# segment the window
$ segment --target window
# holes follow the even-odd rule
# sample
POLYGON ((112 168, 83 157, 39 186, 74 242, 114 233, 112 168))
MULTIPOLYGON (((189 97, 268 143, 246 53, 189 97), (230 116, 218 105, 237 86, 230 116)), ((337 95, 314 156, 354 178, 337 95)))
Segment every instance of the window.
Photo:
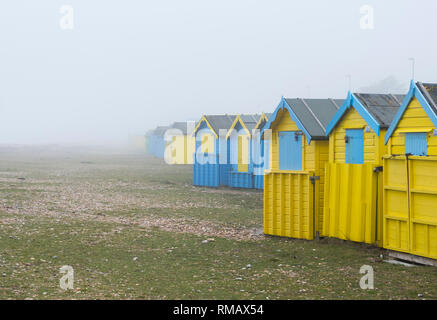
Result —
POLYGON ((282 131, 278 133, 279 145, 279 170, 302 170, 302 132, 296 131, 282 131))
POLYGON ((345 162, 351 164, 364 164, 364 148, 363 129, 346 129, 345 140, 345 162))
POLYGON ((407 154, 419 156, 426 156, 427 154, 427 133, 406 133, 405 136, 405 154, 407 154))

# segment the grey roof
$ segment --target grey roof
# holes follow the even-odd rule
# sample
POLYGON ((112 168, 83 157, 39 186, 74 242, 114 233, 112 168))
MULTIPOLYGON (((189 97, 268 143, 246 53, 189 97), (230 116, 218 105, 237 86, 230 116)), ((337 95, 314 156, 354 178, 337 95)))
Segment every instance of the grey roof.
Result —
POLYGON ((261 114, 240 114, 240 117, 247 129, 251 132, 255 127, 261 117, 261 114))
POLYGON ((285 100, 299 120, 313 139, 327 139, 326 132, 326 127, 334 115, 345 101, 342 99, 300 99, 302 98, 290 99, 285 98, 285 100))
MULTIPOLYGON (((197 124, 197 122, 193 124, 189 124, 191 123, 188 121, 184 122, 174 122, 171 127, 172 128, 180 130, 184 135, 191 134, 197 124), (187 132, 190 131, 192 132, 187 132)), ((192 123, 195 121, 191 122, 192 123)))
POLYGON ((353 93, 354 95, 368 111, 378 123, 381 128, 388 128, 393 120, 402 102, 406 95, 380 94, 353 93))
POLYGON ((235 119, 236 115, 230 115, 226 114, 224 115, 204 115, 207 120, 213 129, 216 133, 217 134, 219 134, 220 129, 224 129, 229 130, 235 119))
POLYGON ((437 84, 429 83, 423 83, 417 82, 417 85, 422 93, 425 97, 430 105, 434 110, 434 111, 437 115, 437 84))

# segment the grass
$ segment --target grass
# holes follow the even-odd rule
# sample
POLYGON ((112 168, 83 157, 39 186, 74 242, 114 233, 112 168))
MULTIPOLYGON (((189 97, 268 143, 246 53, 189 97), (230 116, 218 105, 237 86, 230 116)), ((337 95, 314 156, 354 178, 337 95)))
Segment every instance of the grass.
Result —
POLYGON ((385 263, 380 257, 382 250, 374 247, 332 239, 310 241, 253 235, 262 228, 262 193, 255 191, 198 188, 191 185, 191 170, 189 166, 168 166, 158 160, 140 155, 132 155, 81 150, 29 150, 25 148, 5 151, 0 163, 0 190, 2 197, 0 204, 0 299, 437 299, 437 269, 423 266, 407 267, 385 263), (59 288, 59 267, 70 264, 74 269, 74 289, 65 291, 59 288), (358 284, 362 275, 358 272, 363 264, 374 267, 375 290, 362 290, 358 284))

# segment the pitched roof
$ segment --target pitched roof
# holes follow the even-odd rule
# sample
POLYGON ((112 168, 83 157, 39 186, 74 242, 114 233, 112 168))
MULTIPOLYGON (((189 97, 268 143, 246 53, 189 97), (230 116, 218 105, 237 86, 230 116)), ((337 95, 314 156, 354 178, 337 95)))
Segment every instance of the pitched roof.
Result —
POLYGON ((381 128, 387 128, 389 127, 405 96, 405 95, 379 94, 353 93, 355 94, 352 94, 356 97, 372 116, 378 123, 381 128))
POLYGON ((308 132, 311 138, 320 139, 326 137, 326 127, 334 115, 345 100, 340 99, 300 99, 302 98, 290 99, 285 98, 285 101, 308 132))
POLYGON ((341 120, 345 113, 352 107, 356 110, 378 136, 379 136, 381 128, 388 128, 395 116, 405 96, 403 95, 381 94, 355 93, 348 92, 347 98, 340 108, 332 118, 326 128, 326 132, 329 136, 331 132, 341 120))
POLYGON ((411 81, 409 90, 407 94, 403 100, 401 105, 395 115, 389 127, 385 136, 385 143, 387 143, 389 139, 397 127, 405 111, 407 110, 408 106, 413 98, 416 98, 430 119, 433 123, 436 128, 437 126, 437 84, 428 83, 424 83, 411 81))
POLYGON ((243 114, 239 115, 241 120, 245 123, 244 124, 249 131, 251 132, 255 127, 261 117, 261 114, 243 114))
POLYGON ((279 111, 286 108, 292 120, 296 122, 298 128, 304 132, 309 144, 312 139, 327 139, 326 131, 326 127, 332 117, 337 111, 343 103, 344 99, 306 99, 296 98, 294 99, 282 98, 280 103, 273 114, 270 116, 268 121, 264 127, 263 131, 270 129, 276 118, 279 111))
POLYGON ((218 136, 220 129, 224 129, 229 130, 229 129, 233 123, 236 116, 237 115, 230 115, 227 114, 223 115, 206 115, 204 116, 213 129, 218 136))
POLYGON ((237 123, 241 122, 241 126, 246 129, 247 129, 249 135, 251 135, 253 130, 256 126, 259 120, 261 119, 262 115, 260 114, 240 114, 235 117, 235 118, 227 133, 226 138, 230 136, 233 131, 232 130, 236 127, 237 123))

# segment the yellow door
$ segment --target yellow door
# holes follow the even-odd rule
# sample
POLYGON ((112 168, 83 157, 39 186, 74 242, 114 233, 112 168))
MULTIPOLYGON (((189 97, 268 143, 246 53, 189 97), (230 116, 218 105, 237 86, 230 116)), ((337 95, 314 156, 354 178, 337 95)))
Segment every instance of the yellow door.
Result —
POLYGON ((264 234, 311 240, 314 239, 315 233, 318 224, 321 217, 316 210, 314 203, 314 196, 315 188, 310 179, 314 172, 271 172, 264 176, 264 234))
POLYGON ((384 178, 384 188, 383 205, 384 209, 383 224, 383 243, 385 248, 408 252, 409 248, 409 209, 408 190, 407 163, 405 157, 400 157, 384 160, 384 169, 383 174, 384 178))
POLYGON ((385 159, 384 172, 384 247, 390 249, 427 257, 437 259, 437 158, 416 156, 410 157, 401 156, 385 159))
POLYGON ((378 200, 381 199, 382 192, 378 191, 379 179, 378 173, 374 173, 374 164, 356 164, 330 163, 326 165, 325 200, 322 235, 347 240, 381 245, 380 240, 380 233, 381 227, 378 221, 378 200))

